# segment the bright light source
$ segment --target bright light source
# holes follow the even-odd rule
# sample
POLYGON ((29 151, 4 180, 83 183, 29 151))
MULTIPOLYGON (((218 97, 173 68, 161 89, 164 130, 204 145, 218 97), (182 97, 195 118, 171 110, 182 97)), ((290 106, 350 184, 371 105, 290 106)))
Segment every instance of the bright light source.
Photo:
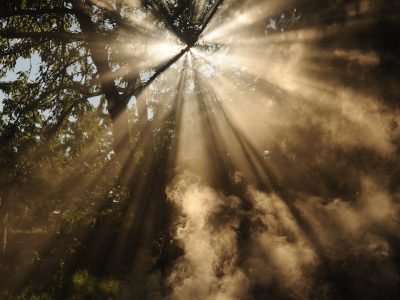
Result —
POLYGON ((169 43, 165 42, 167 43, 157 43, 150 46, 149 47, 149 54, 156 57, 160 59, 169 58, 170 58, 176 55, 180 52, 182 47, 177 44, 169 43))
POLYGON ((247 14, 241 14, 237 17, 237 21, 241 24, 247 24, 251 23, 251 20, 247 14))

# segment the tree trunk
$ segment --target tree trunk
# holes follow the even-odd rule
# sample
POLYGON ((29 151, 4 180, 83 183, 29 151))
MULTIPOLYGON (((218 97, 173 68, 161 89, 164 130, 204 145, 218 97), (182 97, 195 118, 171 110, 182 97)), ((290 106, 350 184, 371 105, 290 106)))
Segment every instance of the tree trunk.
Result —
POLYGON ((123 169, 130 159, 132 155, 132 149, 130 141, 129 128, 129 121, 128 112, 125 106, 121 111, 115 114, 109 108, 108 110, 111 117, 112 123, 113 147, 115 153, 115 157, 123 169))
POLYGON ((113 125, 113 147, 117 161, 119 162, 122 168, 124 168, 130 159, 132 149, 129 138, 129 128, 128 117, 126 109, 126 104, 119 93, 112 75, 112 71, 109 62, 107 50, 102 42, 102 37, 98 35, 95 26, 91 20, 90 13, 92 8, 87 4, 80 0, 72 0, 73 8, 77 11, 76 16, 83 32, 89 36, 88 42, 88 47, 90 50, 92 59, 98 71, 102 89, 107 101, 107 109, 110 115, 113 125))
POLYGON ((138 122, 138 130, 140 134, 140 142, 143 143, 145 142, 145 138, 147 135, 146 133, 150 130, 149 125, 148 113, 147 98, 147 92, 143 91, 141 95, 137 97, 137 102, 138 122))
POLYGON ((2 252, 5 253, 7 249, 7 244, 8 226, 8 214, 6 214, 4 218, 2 223, 3 227, 2 234, 2 252))

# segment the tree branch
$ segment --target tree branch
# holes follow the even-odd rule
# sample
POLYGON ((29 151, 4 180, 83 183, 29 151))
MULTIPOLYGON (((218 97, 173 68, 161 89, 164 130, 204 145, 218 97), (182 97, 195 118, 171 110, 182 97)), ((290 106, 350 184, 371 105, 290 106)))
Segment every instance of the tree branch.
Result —
POLYGON ((5 18, 17 16, 36 16, 48 14, 59 14, 57 15, 73 14, 74 10, 73 9, 63 8, 55 8, 51 9, 26 9, 16 10, 4 11, 0 12, 0 18, 5 18))
POLYGON ((0 38, 15 39, 25 38, 29 38, 34 40, 47 39, 59 39, 69 41, 86 41, 88 38, 86 34, 79 33, 61 32, 25 32, 10 30, 6 30, 8 31, 0 31, 0 38))
POLYGON ((211 20, 214 16, 218 8, 223 4, 223 0, 217 0, 214 4, 213 6, 206 17, 205 16, 205 20, 203 20, 203 23, 200 31, 198 34, 198 38, 203 33, 205 29, 208 25, 211 20))
POLYGON ((129 141, 129 126, 128 115, 126 111, 126 106, 122 102, 116 85, 114 79, 109 75, 113 73, 109 63, 108 54, 106 48, 98 43, 101 38, 96 30, 96 28, 91 19, 87 4, 81 0, 71 0, 73 7, 77 12, 76 17, 82 29, 90 38, 87 43, 90 51, 93 62, 96 67, 98 72, 102 90, 107 100, 107 109, 113 123, 112 129, 113 139, 113 146, 117 159, 122 167, 130 159, 132 151, 131 145, 129 141))
POLYGON ((138 97, 143 90, 148 86, 160 75, 165 71, 172 65, 177 61, 186 53, 191 49, 188 45, 187 47, 181 50, 181 52, 176 55, 168 61, 163 65, 157 69, 155 73, 144 83, 138 86, 135 86, 135 82, 131 81, 126 88, 122 96, 123 102, 125 106, 129 101, 132 96, 138 97))

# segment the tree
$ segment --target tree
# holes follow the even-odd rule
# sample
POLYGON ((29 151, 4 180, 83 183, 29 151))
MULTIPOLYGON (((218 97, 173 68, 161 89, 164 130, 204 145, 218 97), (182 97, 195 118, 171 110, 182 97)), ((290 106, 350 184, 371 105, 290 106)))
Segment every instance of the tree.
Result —
POLYGON ((400 243, 396 231, 399 177, 398 92, 397 83, 399 42, 392 37, 399 36, 398 1, 320 0, 273 1, 251 0, 135 0, 129 1, 109 0, 1 1, 0 24, 1 103, 0 124, 0 225, 8 214, 7 250, 0 254, 0 276, 7 296, 33 297, 45 293, 54 298, 110 298, 119 290, 128 298, 144 298, 154 288, 171 297, 186 288, 186 294, 209 299, 219 296, 246 298, 234 288, 242 282, 247 298, 325 298, 330 299, 377 298, 383 285, 389 298, 396 294, 400 243), (384 205, 382 214, 370 209, 369 197, 384 205))
MULTIPOLYGON (((132 25, 125 16, 133 9, 120 1, 113 3, 105 1, 61 1, 17 2, 11 4, 6 0, 4 4, 6 8, 0 16, 4 19, 1 35, 2 39, 9 42, 3 43, 2 56, 3 72, 15 66, 17 57, 27 58, 35 52, 39 54, 41 59, 40 76, 42 85, 52 81, 52 86, 39 87, 36 83, 36 89, 41 89, 37 100, 29 106, 25 107, 25 111, 37 110, 41 104, 55 94, 59 97, 58 105, 64 100, 61 95, 62 91, 75 94, 77 99, 60 112, 57 123, 52 130, 56 130, 63 120, 69 115, 76 105, 93 96, 103 95, 107 102, 107 109, 113 123, 114 151, 119 162, 124 165, 133 147, 127 143, 128 129, 126 106, 132 96, 139 97, 140 92, 187 50, 183 50, 164 65, 155 68, 157 72, 145 83, 140 82, 137 67, 126 66, 128 57, 118 53, 118 47, 128 39, 144 32, 132 25), (67 72, 73 68, 77 69, 74 74, 67 72), (52 50, 51 56, 48 50, 52 50)), ((183 2, 169 11, 172 6, 161 1, 143 1, 143 10, 152 12, 160 19, 162 26, 167 26, 184 42, 189 46, 193 45, 212 17, 221 1, 210 2, 196 24, 190 19, 193 15, 194 6, 183 2), (173 24, 178 15, 185 18, 173 24)), ((17 124, 14 123, 3 137, 11 135, 17 124)), ((10 92, 11 84, 3 84, 3 90, 10 92)), ((139 118, 146 118, 145 114, 139 114, 139 118)), ((143 124, 148 121, 138 120, 143 124)), ((28 84, 22 81, 19 84, 28 84)))
MULTIPOLYGON (((10 170, 17 165, 15 172, 2 173, 2 189, 3 197, 0 219, 9 211, 19 212, 25 201, 15 200, 23 196, 22 182, 34 178, 37 171, 62 164, 66 166, 85 148, 91 149, 97 143, 103 156, 112 150, 120 166, 123 180, 133 194, 138 187, 148 192, 155 180, 149 174, 155 168, 160 168, 153 161, 155 146, 153 140, 153 130, 148 118, 148 105, 146 99, 140 96, 143 90, 189 50, 210 21, 222 1, 209 1, 195 20, 193 16, 195 7, 191 1, 173 3, 161 1, 139 1, 134 5, 121 1, 85 1, 79 0, 61 1, 2 1, 1 23, 0 30, 1 76, 7 78, 0 85, 3 94, 1 118, 2 166, 10 170), (180 48, 174 53, 170 53, 160 61, 150 62, 147 67, 140 66, 142 57, 133 55, 126 48, 127 41, 132 49, 144 48, 145 41, 159 39, 157 28, 166 28, 180 40, 180 48), (21 59, 30 62, 30 69, 17 72, 15 79, 8 75, 19 64, 21 59), (153 30, 137 24, 131 17, 136 15, 146 18, 153 30), (38 160, 34 164, 28 157, 33 155, 37 157, 41 154, 49 154, 49 161, 38 160), (127 107, 132 98, 136 100, 137 118, 127 107), (101 132, 112 129, 112 141, 101 138, 101 132), (90 125, 80 117, 89 114, 94 116, 90 125), (140 174, 145 177, 140 185, 135 182, 140 174), (97 109, 91 105, 92 98, 99 102, 97 109), (146 79, 140 78, 143 71, 149 74, 146 79), (50 155, 57 148, 58 155, 50 155), (96 122, 102 125, 96 127, 96 122)), ((37 183, 38 193, 44 193, 45 185, 41 178, 37 183)), ((106 160, 100 162, 96 169, 103 169, 110 163, 106 160)), ((144 214, 148 204, 146 198, 141 205, 144 214)), ((157 190, 163 192, 163 184, 157 190)), ((44 218, 47 210, 42 211, 44 218)), ((113 175, 104 177, 110 179, 113 175)))

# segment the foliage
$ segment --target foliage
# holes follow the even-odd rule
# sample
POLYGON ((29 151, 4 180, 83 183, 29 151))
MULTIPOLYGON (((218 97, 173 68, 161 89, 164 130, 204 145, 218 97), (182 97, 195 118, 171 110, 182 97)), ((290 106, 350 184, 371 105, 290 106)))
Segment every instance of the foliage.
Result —
POLYGON ((118 281, 111 279, 98 279, 92 275, 89 274, 87 270, 83 270, 75 273, 72 277, 72 286, 73 284, 72 294, 70 298, 68 298, 72 300, 77 299, 114 299, 117 295, 119 287, 118 281))

